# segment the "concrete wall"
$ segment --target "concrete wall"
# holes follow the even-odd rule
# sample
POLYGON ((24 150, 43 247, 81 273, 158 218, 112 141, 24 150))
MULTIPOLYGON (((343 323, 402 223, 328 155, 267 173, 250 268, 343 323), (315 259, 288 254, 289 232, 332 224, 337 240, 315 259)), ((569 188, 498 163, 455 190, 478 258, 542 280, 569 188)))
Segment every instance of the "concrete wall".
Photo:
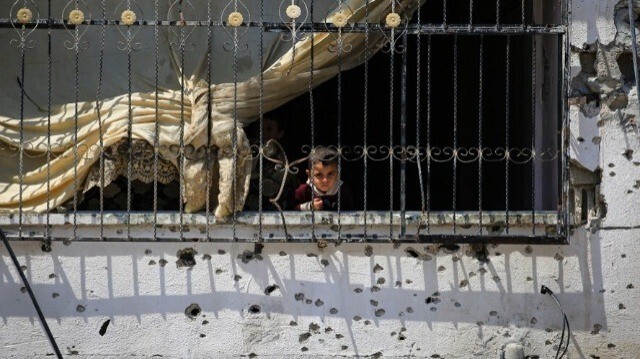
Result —
MULTIPOLYGON (((638 97, 629 76, 629 28, 623 17, 625 9, 608 0, 574 1, 572 29, 572 154, 574 171, 594 171, 601 180, 597 186, 587 183, 584 188, 594 193, 588 222, 573 231, 569 246, 489 246, 489 262, 479 262, 471 247, 447 248, 412 246, 417 252, 430 254, 416 258, 407 254, 407 246, 352 244, 320 249, 314 244, 268 244, 257 254, 252 244, 155 243, 54 243, 50 254, 41 251, 39 242, 12 242, 64 354, 90 358, 105 356, 122 357, 206 358, 235 356, 264 357, 336 357, 343 356, 455 358, 498 358, 509 343, 519 343, 529 358, 552 358, 559 343, 562 318, 551 298, 538 293, 543 284, 555 291, 567 314, 573 333, 568 355, 572 358, 637 358, 640 347, 637 331, 640 297, 640 142, 637 123, 638 97), (182 251, 185 247, 195 249, 195 266, 182 251)), ((52 352, 5 249, 0 249, 0 358, 42 357, 52 352)))

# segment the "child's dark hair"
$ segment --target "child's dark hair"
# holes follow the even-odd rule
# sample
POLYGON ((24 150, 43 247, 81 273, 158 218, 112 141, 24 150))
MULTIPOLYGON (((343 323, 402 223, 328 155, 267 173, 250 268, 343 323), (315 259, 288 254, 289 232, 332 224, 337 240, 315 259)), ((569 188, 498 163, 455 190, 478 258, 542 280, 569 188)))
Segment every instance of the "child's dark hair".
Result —
POLYGON ((338 163, 338 157, 339 155, 336 149, 329 147, 324 147, 320 146, 315 148, 315 149, 309 157, 309 166, 313 167, 316 163, 321 162, 324 166, 338 163))

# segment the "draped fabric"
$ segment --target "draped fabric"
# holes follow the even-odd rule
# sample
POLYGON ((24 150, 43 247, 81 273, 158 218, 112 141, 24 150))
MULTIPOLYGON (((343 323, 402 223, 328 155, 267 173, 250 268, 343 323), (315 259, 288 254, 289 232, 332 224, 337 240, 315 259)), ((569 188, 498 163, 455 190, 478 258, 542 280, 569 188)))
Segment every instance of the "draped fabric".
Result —
MULTIPOLYGON (((251 165, 249 145, 242 127, 259 118, 261 101, 263 111, 269 111, 308 91, 311 73, 311 50, 313 42, 313 86, 319 85, 337 74, 339 55, 343 71, 365 62, 365 36, 361 33, 350 33, 345 29, 342 35, 342 51, 337 50, 338 33, 320 33, 308 34, 262 71, 262 92, 260 74, 236 83, 230 82, 209 85, 193 76, 183 84, 184 92, 179 89, 161 89, 156 100, 155 92, 139 92, 127 93, 97 101, 87 101, 62 105, 50 118, 51 134, 47 134, 48 116, 25 118, 22 122, 23 132, 21 136, 19 118, 0 116, 0 159, 0 210, 18 211, 21 193, 23 210, 41 212, 60 205, 74 196, 74 190, 84 190, 89 175, 100 159, 100 135, 105 149, 128 138, 129 121, 131 121, 131 137, 153 145, 156 141, 156 119, 158 127, 157 143, 167 152, 163 158, 178 167, 180 163, 176 154, 168 150, 180 145, 180 128, 183 120, 183 145, 198 148, 209 143, 219 148, 215 163, 208 165, 206 159, 186 157, 182 162, 183 196, 186 211, 202 210, 206 200, 207 170, 215 180, 211 185, 218 194, 215 215, 222 218, 242 209, 249 184, 251 165), (18 150, 21 139, 25 150, 21 177, 18 150), (208 105, 211 97, 211 135, 208 139, 208 105), (51 145, 51 160, 49 168, 45 157, 49 141, 51 145), (233 135, 236 131, 236 159, 234 168, 233 135), (103 125, 100 133, 99 117, 103 125)), ((382 23, 391 9, 389 0, 370 0, 368 8, 369 21, 382 23)), ((345 0, 349 23, 364 22, 366 0, 345 0)), ((387 35, 372 31, 369 36, 369 55, 374 55, 388 40, 387 35)), ((420 2, 400 1, 394 11, 405 18, 409 18, 420 2)), ((327 14, 326 22, 330 23, 336 12, 327 14)))

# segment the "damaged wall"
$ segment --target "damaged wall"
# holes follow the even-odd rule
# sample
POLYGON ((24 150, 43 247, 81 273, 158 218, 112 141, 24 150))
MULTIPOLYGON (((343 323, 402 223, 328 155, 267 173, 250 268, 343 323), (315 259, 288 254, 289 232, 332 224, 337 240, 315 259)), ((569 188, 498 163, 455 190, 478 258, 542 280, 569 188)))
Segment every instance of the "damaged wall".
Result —
MULTIPOLYGON (((377 357, 498 358, 507 344, 521 344, 528 359, 554 357, 563 321, 551 298, 538 293, 543 283, 556 292, 568 316, 574 334, 569 350, 570 358, 633 358, 640 348, 636 333, 640 312, 640 248, 640 139, 637 128, 638 98, 634 85, 626 1, 574 0, 572 24, 571 140, 572 174, 576 204, 586 223, 573 231, 569 246, 489 246, 482 256, 471 246, 405 246, 353 244, 320 248, 313 244, 270 244, 260 248, 251 244, 169 243, 54 243, 50 253, 42 252, 39 242, 12 242, 60 346, 66 355, 90 358, 102 356, 126 357, 207 358, 240 355, 251 357, 333 357, 352 355, 377 357)), ((0 333, 2 358, 42 357, 52 352, 18 276, 3 248, 0 252, 0 333)))

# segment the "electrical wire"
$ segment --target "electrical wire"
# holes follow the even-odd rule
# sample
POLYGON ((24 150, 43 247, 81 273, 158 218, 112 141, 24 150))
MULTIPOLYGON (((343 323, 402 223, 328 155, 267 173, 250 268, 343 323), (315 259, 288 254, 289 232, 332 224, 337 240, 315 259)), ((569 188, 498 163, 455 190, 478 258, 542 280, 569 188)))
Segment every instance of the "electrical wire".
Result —
POLYGON ((571 333, 570 329, 570 325, 567 317, 563 310, 561 305, 555 294, 546 286, 542 285, 541 290, 541 294, 546 294, 550 295, 558 307, 563 316, 563 326, 561 334, 561 340, 556 352, 555 359, 559 359, 563 358, 567 351, 570 343, 571 333), (566 342, 564 349, 561 354, 561 351, 565 338, 565 332, 567 333, 566 342))

